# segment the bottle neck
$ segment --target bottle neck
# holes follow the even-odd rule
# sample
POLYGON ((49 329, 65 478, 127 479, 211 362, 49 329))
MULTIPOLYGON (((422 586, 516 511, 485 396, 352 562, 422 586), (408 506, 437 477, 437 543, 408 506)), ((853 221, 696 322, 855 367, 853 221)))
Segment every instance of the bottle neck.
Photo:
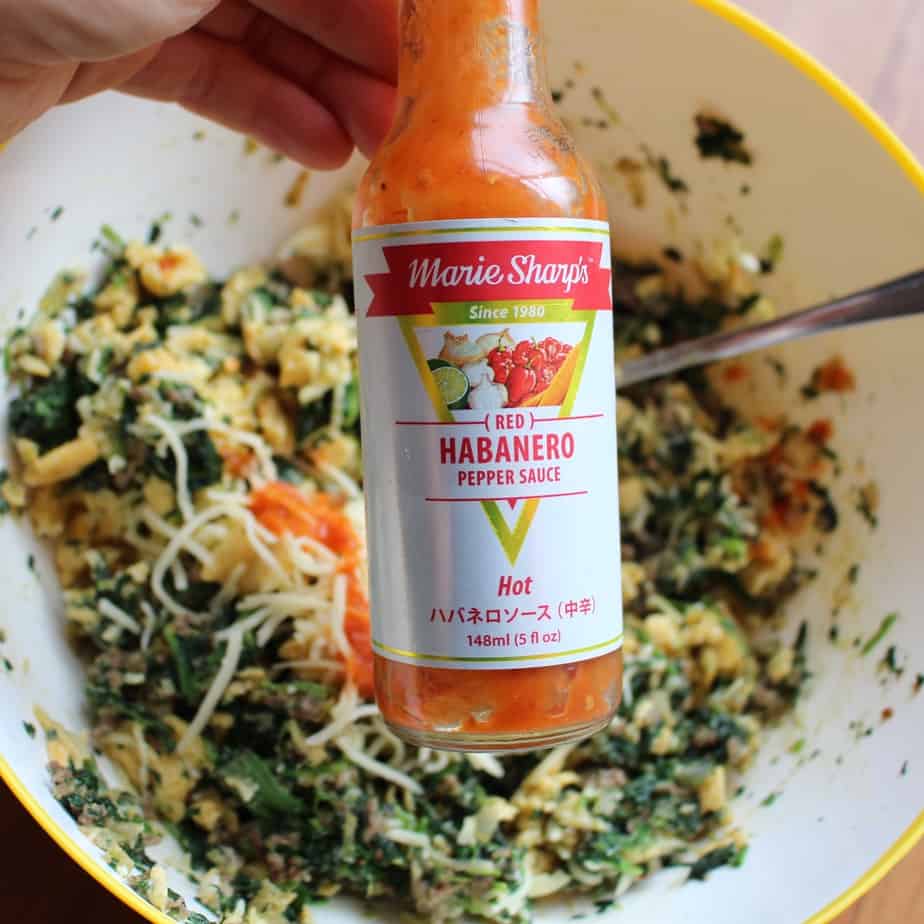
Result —
POLYGON ((419 102, 425 98, 454 109, 481 110, 505 103, 548 102, 548 90, 540 25, 539 0, 402 0, 401 11, 402 37, 399 83, 399 90, 404 99, 419 102))

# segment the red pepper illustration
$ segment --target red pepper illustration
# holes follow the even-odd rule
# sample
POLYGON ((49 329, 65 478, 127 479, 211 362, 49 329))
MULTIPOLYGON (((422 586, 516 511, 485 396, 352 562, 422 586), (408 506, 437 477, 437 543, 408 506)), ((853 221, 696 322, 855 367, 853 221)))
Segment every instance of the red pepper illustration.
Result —
POLYGON ((508 396, 510 405, 515 406, 535 392, 538 382, 536 371, 517 364, 511 371, 507 383, 508 396))

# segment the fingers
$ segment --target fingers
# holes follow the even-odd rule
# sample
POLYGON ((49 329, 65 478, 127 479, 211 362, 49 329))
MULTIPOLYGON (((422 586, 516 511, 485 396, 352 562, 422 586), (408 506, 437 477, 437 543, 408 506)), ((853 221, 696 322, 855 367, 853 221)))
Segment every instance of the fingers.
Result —
POLYGON ((396 95, 392 85, 371 75, 360 67, 338 56, 317 42, 285 26, 261 13, 250 25, 244 43, 254 56, 265 65, 278 71, 322 103, 341 123, 358 148, 370 158, 391 127, 396 95))
POLYGON ((80 65, 76 69, 71 80, 59 101, 61 103, 75 102, 112 87, 121 86, 151 62, 158 53, 161 46, 155 45, 112 61, 80 65))
MULTIPOLYGON (((316 168, 336 167, 346 160, 355 145, 371 157, 390 127, 395 101, 393 82, 397 53, 397 0, 144 0, 97 0, 80 14, 59 0, 36 0, 28 6, 37 15, 33 24, 41 37, 41 54, 33 50, 33 61, 72 60, 81 65, 68 70, 69 83, 59 101, 70 102, 112 86, 145 97, 177 102, 191 110, 252 135, 281 152, 316 168)), ((1 12, 8 0, 0 0, 1 12)))
POLYGON ((224 0, 199 23, 199 28, 212 36, 233 42, 243 42, 254 23, 263 14, 247 0, 224 0))
POLYGON ((253 0, 253 5, 282 22, 295 31, 314 38, 321 45, 386 81, 395 84, 397 75, 398 43, 398 0, 253 0))
POLYGON ((36 83, 30 78, 16 79, 0 74, 0 147, 46 111, 56 104, 77 67, 63 67, 50 74, 48 80, 36 83))
POLYGON ((96 0, 88 3, 62 2, 58 0, 0 0, 0 56, 48 67, 67 62, 100 62, 132 53, 189 29, 218 4, 219 0, 96 0))
POLYGON ((252 135, 276 150, 317 169, 332 169, 344 164, 353 148, 351 139, 338 120, 316 99, 295 83, 256 60, 242 47, 193 31, 165 42, 153 60, 120 88, 127 92, 154 99, 177 102, 192 111, 217 121, 235 130, 252 135))

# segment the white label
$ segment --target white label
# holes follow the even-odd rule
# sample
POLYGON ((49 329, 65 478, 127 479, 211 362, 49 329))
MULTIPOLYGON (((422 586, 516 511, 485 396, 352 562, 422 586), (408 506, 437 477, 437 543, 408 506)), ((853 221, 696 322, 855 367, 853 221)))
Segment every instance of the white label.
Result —
POLYGON ((360 337, 363 436, 374 651, 385 658, 421 665, 483 670, 559 665, 602 656, 621 647, 622 625, 610 242, 606 223, 543 219, 420 223, 363 229, 354 236, 356 298, 360 337))

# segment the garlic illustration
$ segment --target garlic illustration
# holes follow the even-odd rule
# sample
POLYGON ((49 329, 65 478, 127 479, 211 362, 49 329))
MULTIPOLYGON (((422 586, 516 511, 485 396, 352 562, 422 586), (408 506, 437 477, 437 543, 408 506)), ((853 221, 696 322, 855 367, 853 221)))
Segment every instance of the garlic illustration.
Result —
POLYGON ((476 362, 471 362, 462 366, 462 370, 471 385, 480 382, 483 375, 488 375, 491 382, 494 382, 494 374, 492 369, 486 360, 480 360, 476 362))
POLYGON ((508 401, 508 393, 505 386, 493 382, 492 377, 489 373, 484 373, 479 381, 473 385, 469 394, 469 405, 472 410, 495 410, 504 408, 508 401))

